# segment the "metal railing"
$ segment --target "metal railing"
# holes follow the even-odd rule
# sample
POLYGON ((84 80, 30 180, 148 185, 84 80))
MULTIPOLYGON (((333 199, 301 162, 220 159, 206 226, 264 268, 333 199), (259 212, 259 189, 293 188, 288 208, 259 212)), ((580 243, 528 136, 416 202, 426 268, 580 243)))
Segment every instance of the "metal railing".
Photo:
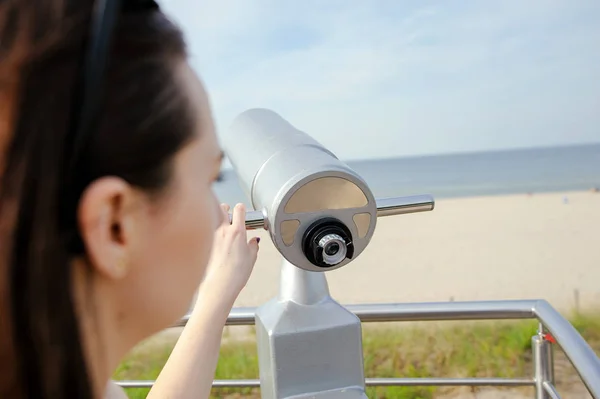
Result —
MULTIPOLYGON (((530 386, 535 388, 536 399, 556 399, 560 397, 554 385, 554 371, 552 346, 554 342, 560 346, 594 399, 600 399, 600 360, 591 348, 572 325, 545 300, 518 300, 509 301, 455 302, 394 304, 382 304, 348 305, 347 308, 358 316, 363 322, 433 321, 515 319, 536 319, 541 323, 537 334, 532 337, 534 377, 513 379, 503 378, 366 378, 366 386, 503 386, 507 387, 530 386)), ((255 308, 234 308, 228 317, 227 325, 254 325, 255 308)), ((261 382, 257 379, 233 380, 215 380, 212 387, 259 387, 261 382)), ((117 381, 123 388, 150 388, 154 381, 117 381)), ((176 326, 183 326, 187 323, 188 317, 184 317, 176 326)))

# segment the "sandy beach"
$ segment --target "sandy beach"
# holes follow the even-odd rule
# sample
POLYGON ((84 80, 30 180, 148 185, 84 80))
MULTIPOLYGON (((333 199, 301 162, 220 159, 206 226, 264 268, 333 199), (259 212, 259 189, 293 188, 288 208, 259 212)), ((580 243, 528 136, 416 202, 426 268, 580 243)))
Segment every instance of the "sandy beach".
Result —
MULTIPOLYGON (((437 200, 434 212, 380 218, 373 238, 369 246, 355 261, 343 268, 329 272, 327 276, 332 296, 343 304, 385 302, 405 302, 516 299, 545 299, 561 311, 570 311, 577 307, 583 310, 600 307, 600 194, 592 191, 437 200)), ((236 302, 236 306, 256 306, 277 295, 281 258, 264 231, 250 231, 263 238, 256 267, 252 277, 236 302)))

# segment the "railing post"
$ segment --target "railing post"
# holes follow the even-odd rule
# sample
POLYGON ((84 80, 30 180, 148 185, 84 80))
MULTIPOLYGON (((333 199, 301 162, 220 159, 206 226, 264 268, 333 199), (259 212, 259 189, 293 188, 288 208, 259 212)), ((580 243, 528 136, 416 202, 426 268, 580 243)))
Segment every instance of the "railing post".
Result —
POLYGON ((554 383, 554 375, 553 352, 552 343, 551 341, 544 332, 543 324, 542 326, 541 323, 537 334, 532 337, 533 364, 534 368, 534 376, 536 392, 536 399, 552 399, 546 391, 544 387, 544 383, 547 382, 553 385, 554 383))

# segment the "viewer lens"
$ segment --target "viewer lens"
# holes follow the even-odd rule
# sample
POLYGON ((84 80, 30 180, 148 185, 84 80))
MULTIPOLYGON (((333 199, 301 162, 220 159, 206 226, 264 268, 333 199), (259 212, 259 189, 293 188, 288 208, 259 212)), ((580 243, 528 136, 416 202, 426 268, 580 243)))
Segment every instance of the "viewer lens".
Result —
POLYGON ((327 255, 332 256, 336 254, 339 250, 339 244, 334 242, 327 246, 324 251, 327 255))

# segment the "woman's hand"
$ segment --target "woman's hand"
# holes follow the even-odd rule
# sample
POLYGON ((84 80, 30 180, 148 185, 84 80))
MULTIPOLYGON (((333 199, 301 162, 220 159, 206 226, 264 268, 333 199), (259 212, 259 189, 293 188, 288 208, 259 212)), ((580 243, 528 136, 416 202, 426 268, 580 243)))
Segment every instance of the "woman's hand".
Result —
POLYGON ((259 238, 255 237, 248 241, 245 223, 246 211, 244 204, 238 204, 234 207, 231 223, 229 217, 229 205, 221 204, 223 221, 216 231, 211 256, 206 274, 200 290, 206 289, 218 295, 225 295, 228 300, 234 301, 246 284, 250 276, 257 258, 259 238))
POLYGON ((223 330, 228 314, 238 295, 245 285, 252 271, 257 258, 258 246, 258 238, 247 239, 245 224, 246 209, 239 203, 233 211, 232 221, 230 225, 227 205, 222 205, 223 221, 217 230, 207 271, 199 290, 196 305, 173 351, 150 392, 148 398, 163 398, 167 397, 180 398, 205 398, 209 397, 217 363, 223 330))

